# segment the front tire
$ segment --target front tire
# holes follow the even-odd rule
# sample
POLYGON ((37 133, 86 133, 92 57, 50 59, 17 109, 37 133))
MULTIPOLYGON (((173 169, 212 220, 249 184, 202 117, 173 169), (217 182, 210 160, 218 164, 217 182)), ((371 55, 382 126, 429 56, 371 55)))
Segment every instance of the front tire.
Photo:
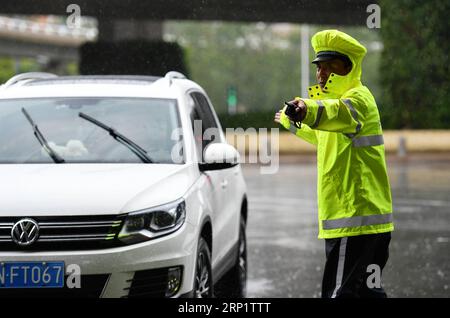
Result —
POLYGON ((212 278, 211 255, 210 250, 205 240, 201 237, 198 244, 195 276, 194 289, 194 298, 212 298, 214 294, 213 287, 212 278))

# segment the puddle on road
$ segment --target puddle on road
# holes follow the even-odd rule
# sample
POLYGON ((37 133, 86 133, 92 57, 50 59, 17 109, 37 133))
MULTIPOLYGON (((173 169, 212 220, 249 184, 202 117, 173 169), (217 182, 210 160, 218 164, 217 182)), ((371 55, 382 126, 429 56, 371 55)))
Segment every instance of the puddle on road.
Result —
POLYGON ((258 279, 251 279, 249 278, 247 282, 247 297, 264 297, 264 295, 270 295, 270 293, 266 294, 266 292, 270 292, 270 291, 274 290, 274 285, 273 287, 272 281, 264 278, 258 279))

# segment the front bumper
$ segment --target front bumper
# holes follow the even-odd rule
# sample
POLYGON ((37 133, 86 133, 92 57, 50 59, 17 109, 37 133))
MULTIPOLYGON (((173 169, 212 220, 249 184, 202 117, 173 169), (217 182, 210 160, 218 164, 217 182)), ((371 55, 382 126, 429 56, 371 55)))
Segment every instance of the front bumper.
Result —
MULTIPOLYGON (((71 264, 77 264, 81 271, 81 292, 83 288, 83 282, 92 285, 92 281, 96 281, 96 289, 100 288, 97 296, 104 298, 115 298, 132 296, 130 290, 136 275, 145 276, 161 276, 167 268, 182 267, 181 287, 174 296, 175 297, 191 292, 193 288, 198 234, 195 227, 186 222, 179 230, 167 236, 141 243, 127 246, 108 249, 83 251, 27 252, 0 252, 0 262, 35 262, 64 261, 66 269, 71 264)), ((0 293, 7 295, 9 290, 12 294, 17 291, 2 288, 0 293)), ((33 289, 33 294, 39 294, 39 290, 33 289)), ((43 293, 47 292, 42 289, 43 293)))

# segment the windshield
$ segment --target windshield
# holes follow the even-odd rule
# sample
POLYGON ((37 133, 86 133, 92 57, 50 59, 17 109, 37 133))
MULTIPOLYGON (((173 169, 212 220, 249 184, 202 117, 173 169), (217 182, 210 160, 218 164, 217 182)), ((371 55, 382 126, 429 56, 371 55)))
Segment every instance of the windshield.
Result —
POLYGON ((80 117, 80 112, 90 116, 110 127, 132 141, 146 152, 152 163, 174 163, 172 156, 172 150, 174 146, 180 143, 180 139, 171 139, 173 131, 180 127, 177 105, 176 100, 168 99, 134 98, 88 97, 90 98, 49 98, 0 100, 0 163, 55 163, 54 159, 36 137, 36 133, 21 109, 25 109, 47 142, 50 149, 63 159, 65 163, 143 163, 142 159, 124 143, 117 140, 117 136, 98 126, 80 117))

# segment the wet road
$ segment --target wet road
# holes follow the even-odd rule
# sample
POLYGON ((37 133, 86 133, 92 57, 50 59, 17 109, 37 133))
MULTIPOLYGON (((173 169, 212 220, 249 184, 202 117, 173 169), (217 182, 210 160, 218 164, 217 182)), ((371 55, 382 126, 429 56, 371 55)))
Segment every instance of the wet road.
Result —
MULTIPOLYGON (((324 249, 324 241, 317 239, 316 165, 311 158, 304 162, 281 164, 278 173, 271 175, 261 175, 259 167, 255 165, 242 165, 248 186, 249 204, 249 212, 247 236, 248 244, 248 297, 285 297, 289 298, 320 297, 323 268, 325 260, 324 249)), ((424 161, 388 162, 388 170, 393 195, 395 226, 390 247, 390 257, 383 273, 383 285, 389 297, 450 297, 450 160, 448 161, 424 161)))

